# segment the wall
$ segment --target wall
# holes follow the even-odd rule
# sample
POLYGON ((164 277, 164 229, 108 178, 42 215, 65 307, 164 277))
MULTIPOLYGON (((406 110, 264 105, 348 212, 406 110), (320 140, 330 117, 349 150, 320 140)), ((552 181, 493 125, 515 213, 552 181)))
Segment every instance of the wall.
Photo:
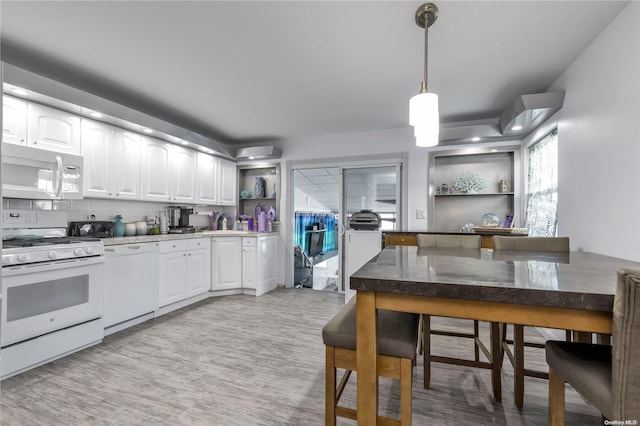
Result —
MULTIPOLYGON (((166 211, 167 206, 176 204, 169 204, 141 201, 129 201, 87 198, 80 200, 35 200, 3 198, 2 209, 37 210, 53 210, 66 212, 67 221, 81 221, 89 219, 91 215, 95 215, 95 220, 106 220, 113 221, 116 214, 122 214, 124 222, 133 222, 156 217, 162 209, 166 211)), ((202 214, 190 216, 190 224, 194 226, 209 226, 209 214, 213 209, 231 214, 236 210, 232 207, 208 206, 199 205, 196 210, 202 214)))
POLYGON ((638 214, 640 210, 640 53, 640 2, 631 2, 574 62, 553 85, 551 90, 565 90, 565 103, 557 118, 559 137, 559 234, 571 238, 572 250, 581 250, 640 261, 640 222, 638 214))

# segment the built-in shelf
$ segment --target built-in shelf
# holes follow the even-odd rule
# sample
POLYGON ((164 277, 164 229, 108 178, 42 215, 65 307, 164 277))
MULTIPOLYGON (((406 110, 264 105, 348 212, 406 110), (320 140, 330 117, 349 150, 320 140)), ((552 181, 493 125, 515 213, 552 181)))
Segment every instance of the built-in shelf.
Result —
POLYGON ((464 193, 442 194, 435 194, 436 197, 446 197, 467 196, 485 196, 506 195, 515 195, 515 193, 513 192, 493 192, 489 193, 464 193))
POLYGON ((267 212, 271 206, 276 210, 276 218, 280 219, 280 197, 279 164, 274 164, 264 165, 248 165, 238 167, 238 194, 243 190, 246 190, 253 194, 251 198, 242 198, 238 196, 238 215, 255 216, 255 208, 259 203, 267 212), (262 177, 265 182, 265 192, 268 196, 264 197, 253 197, 255 182, 255 177, 262 177), (270 196, 275 191, 276 197, 270 196))
POLYGON ((448 232, 458 231, 465 225, 471 224, 478 225, 486 212, 496 214, 501 220, 508 214, 515 214, 516 220, 520 221, 520 145, 496 147, 478 147, 471 151, 467 149, 459 149, 447 151, 433 151, 429 157, 429 231, 448 232), (459 192, 437 194, 439 188, 451 188, 457 178, 467 174, 475 174, 487 184, 481 192, 471 194, 459 192), (508 192, 499 192, 501 181, 505 179, 508 192))

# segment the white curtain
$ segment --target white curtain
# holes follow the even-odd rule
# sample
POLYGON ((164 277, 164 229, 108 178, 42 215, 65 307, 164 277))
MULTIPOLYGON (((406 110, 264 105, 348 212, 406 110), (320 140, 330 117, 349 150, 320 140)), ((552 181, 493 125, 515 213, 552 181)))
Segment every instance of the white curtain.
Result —
POLYGON ((530 236, 547 237, 556 237, 557 227, 558 176, 558 138, 556 129, 529 148, 528 153, 527 194, 527 202, 525 224, 530 236))

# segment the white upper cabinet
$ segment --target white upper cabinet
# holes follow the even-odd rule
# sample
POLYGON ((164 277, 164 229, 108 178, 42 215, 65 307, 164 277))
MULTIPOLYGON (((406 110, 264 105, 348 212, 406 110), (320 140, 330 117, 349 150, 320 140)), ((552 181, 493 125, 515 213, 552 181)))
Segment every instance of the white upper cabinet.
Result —
POLYGON ((2 128, 3 126, 2 142, 17 144, 22 145, 26 145, 27 137, 27 102, 20 99, 7 96, 3 96, 3 105, 2 128))
POLYGON ((237 172, 236 163, 225 159, 220 159, 219 184, 220 191, 219 198, 219 205, 230 205, 235 206, 236 202, 236 195, 237 191, 236 187, 237 177, 237 172))
POLYGON ((85 165, 83 196, 101 198, 140 199, 140 136, 105 124, 82 118, 82 153, 85 165))
POLYGON ((114 184, 113 188, 115 196, 122 199, 140 200, 141 196, 141 136, 137 134, 120 129, 116 129, 114 135, 114 145, 115 147, 113 167, 114 175, 114 184))
POLYGON ((141 196, 143 200, 168 202, 196 203, 196 192, 195 188, 196 174, 196 151, 180 147, 148 137, 143 137, 141 160, 141 173, 142 191, 141 196))
POLYGON ((90 120, 83 119, 81 127, 81 137, 82 141, 81 152, 84 159, 84 182, 83 195, 89 197, 94 197, 107 198, 112 196, 112 181, 114 178, 112 174, 113 160, 113 141, 114 131, 112 127, 107 125, 90 120))
POLYGON ((40 105, 38 104, 28 103, 28 122, 27 145, 42 149, 63 153, 67 153, 76 155, 80 155, 81 147, 81 132, 80 117, 74 115, 69 113, 40 105))
POLYGON ((196 176, 197 152, 193 150, 184 148, 177 146, 172 146, 170 159, 172 175, 171 183, 172 195, 171 201, 183 203, 196 203, 196 176))
POLYGON ((170 165, 171 151, 172 145, 144 136, 141 149, 141 183, 142 187, 141 196, 143 200, 167 202, 165 201, 171 201, 171 169, 170 165))
POLYGON ((200 152, 197 153, 197 174, 196 185, 197 203, 204 204, 215 205, 219 203, 218 190, 218 182, 219 158, 200 152))

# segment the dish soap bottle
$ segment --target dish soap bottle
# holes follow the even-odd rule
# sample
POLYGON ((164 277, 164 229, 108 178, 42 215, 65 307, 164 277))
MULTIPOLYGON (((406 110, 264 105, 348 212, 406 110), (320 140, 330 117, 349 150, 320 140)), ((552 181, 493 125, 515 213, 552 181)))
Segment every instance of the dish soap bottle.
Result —
POLYGON ((122 221, 122 217, 121 215, 117 215, 115 216, 114 229, 114 237, 123 237, 125 233, 125 225, 122 221))

